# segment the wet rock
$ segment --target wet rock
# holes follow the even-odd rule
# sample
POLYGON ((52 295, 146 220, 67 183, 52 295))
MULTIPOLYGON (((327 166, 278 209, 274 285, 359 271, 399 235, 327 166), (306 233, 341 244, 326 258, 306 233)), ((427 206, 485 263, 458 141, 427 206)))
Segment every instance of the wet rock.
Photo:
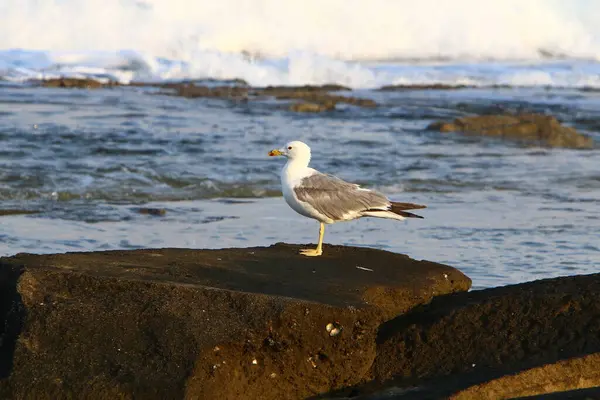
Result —
POLYGON ((438 121, 429 125, 428 129, 443 132, 459 132, 523 140, 553 147, 578 148, 592 148, 594 144, 591 138, 579 133, 573 128, 562 125, 555 117, 539 114, 520 114, 516 115, 483 115, 458 118, 451 122, 438 121))
POLYGON ((162 216, 166 215, 166 209, 162 208, 140 208, 136 210, 139 214, 157 216, 162 216))
POLYGON ((300 93, 313 92, 311 93, 320 92, 347 91, 351 91, 351 88, 344 86, 336 84, 326 84, 324 85, 313 85, 291 86, 268 86, 259 90, 268 95, 276 96, 281 94, 294 93, 292 92, 300 93))
POLYGON ((169 249, 35 255, 24 254, 0 259, 0 398, 133 398, 156 399, 210 398, 219 399, 299 399, 358 383, 367 378, 375 356, 377 327, 384 321, 442 294, 467 290, 471 280, 454 268, 383 251, 328 245, 324 257, 309 258, 298 255, 299 246, 279 244, 268 248, 208 250, 169 249), (372 269, 368 272, 357 269, 357 265, 372 269))
POLYGON ((333 105, 334 106, 338 103, 343 103, 366 108, 373 108, 377 106, 377 104, 374 100, 348 96, 339 96, 321 92, 305 91, 291 91, 289 92, 283 92, 274 94, 274 97, 279 100, 287 100, 294 99, 303 100, 307 102, 329 106, 333 105))
POLYGON ((134 81, 130 82, 128 86, 139 87, 151 87, 168 88, 172 89, 177 88, 180 86, 189 85, 193 85, 201 87, 230 86, 237 86, 246 87, 250 85, 244 80, 239 78, 229 79, 221 79, 207 78, 209 79, 191 80, 183 80, 167 82, 156 82, 134 81))
POLYGON ((289 106, 289 110, 295 112, 314 113, 318 113, 322 112, 331 111, 335 109, 335 103, 331 103, 323 104, 311 103, 304 102, 300 103, 294 103, 289 106))
POLYGON ((35 214, 39 213, 39 211, 28 210, 10 209, 3 209, 5 210, 0 210, 0 216, 24 215, 35 214))
POLYGON ((408 84, 386 85, 381 87, 376 90, 383 91, 397 91, 420 90, 450 90, 473 89, 502 89, 511 88, 511 85, 491 85, 483 86, 469 85, 459 84, 455 85, 449 84, 436 83, 434 84, 408 84))
MULTIPOLYGON (((531 374, 553 371, 548 365, 571 358, 600 352, 600 274, 544 280, 505 287, 440 297, 428 305, 414 309, 409 313, 385 323, 379 331, 377 354, 372 370, 377 382, 386 382, 391 386, 414 386, 416 381, 422 392, 427 390, 437 395, 432 398, 441 398, 466 388, 528 369, 548 366, 531 374)), ((575 362, 557 365, 556 370, 566 371, 567 365, 581 365, 575 362)), ((528 390, 538 390, 534 382, 530 380, 528 390)))
POLYGON ((199 86, 192 83, 169 83, 160 85, 162 88, 171 90, 168 94, 192 98, 217 98, 250 101, 256 101, 267 98, 274 98, 278 100, 294 100, 299 101, 288 106, 288 110, 299 112, 321 112, 333 110, 338 103, 348 104, 360 107, 372 108, 378 106, 374 100, 348 96, 333 95, 329 92, 347 91, 351 89, 343 86, 331 84, 330 85, 314 86, 308 85, 295 87, 291 86, 270 86, 262 88, 255 88, 246 86, 234 85, 208 86, 199 86))
POLYGON ((409 84, 387 85, 383 86, 378 89, 380 91, 394 91, 417 90, 455 90, 468 88, 472 88, 474 86, 462 85, 455 85, 443 84, 437 83, 439 84, 409 84))
POLYGON ((186 84, 172 84, 174 85, 163 86, 167 88, 175 89, 175 95, 190 98, 213 98, 236 99, 247 99, 248 95, 248 88, 240 86, 219 86, 215 87, 190 85, 186 84))
POLYGON ((254 89, 254 94, 262 96, 271 96, 278 100, 299 100, 299 103, 294 103, 290 106, 290 110, 300 112, 320 112, 333 110, 338 103, 349 104, 355 106, 369 108, 377 107, 377 103, 374 100, 349 96, 344 96, 331 94, 330 92, 346 91, 350 91, 351 89, 340 85, 330 84, 329 85, 313 86, 308 85, 295 87, 283 86, 271 86, 261 89, 254 89))
POLYGON ((55 88, 71 88, 94 89, 103 88, 116 86, 120 85, 116 82, 103 83, 99 81, 92 79, 87 78, 83 79, 77 78, 57 78, 55 79, 50 79, 41 81, 40 84, 42 87, 55 88))

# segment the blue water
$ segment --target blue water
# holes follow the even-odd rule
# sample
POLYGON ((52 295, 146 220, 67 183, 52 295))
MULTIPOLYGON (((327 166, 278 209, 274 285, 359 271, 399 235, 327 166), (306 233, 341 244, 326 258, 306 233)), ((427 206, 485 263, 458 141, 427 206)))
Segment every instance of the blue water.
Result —
POLYGON ((375 109, 343 108, 330 114, 300 115, 286 111, 271 101, 236 103, 215 99, 190 99, 158 95, 154 89, 129 87, 97 90, 48 89, 6 83, 0 87, 0 198, 2 207, 36 210, 39 214, 0 217, 0 255, 10 255, 20 252, 43 253, 165 246, 202 248, 243 247, 285 242, 316 242, 318 223, 295 214, 280 197, 278 174, 282 163, 266 156, 267 151, 293 139, 303 140, 313 147, 313 167, 386 192, 392 199, 427 204, 424 220, 394 221, 371 219, 336 224, 326 229, 325 243, 375 247, 455 266, 473 278, 476 289, 554 276, 596 272, 600 264, 600 150, 549 149, 492 139, 425 131, 431 120, 446 119, 500 105, 505 108, 550 113, 600 141, 600 92, 542 88, 383 92, 360 90, 353 94, 374 98, 382 105, 375 109), (163 217, 139 214, 138 207, 166 208, 163 217))

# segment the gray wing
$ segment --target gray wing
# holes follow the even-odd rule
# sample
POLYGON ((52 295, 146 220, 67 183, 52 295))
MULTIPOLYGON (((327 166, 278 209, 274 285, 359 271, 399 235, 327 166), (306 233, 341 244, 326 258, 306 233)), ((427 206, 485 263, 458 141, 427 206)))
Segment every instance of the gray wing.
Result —
POLYGON ((360 188, 358 185, 346 182, 334 176, 319 173, 303 178, 299 186, 293 188, 298 200, 308 203, 322 214, 333 220, 342 220, 344 215, 355 212, 359 213, 371 209, 389 209, 390 205, 389 201, 383 194, 373 191, 360 188))

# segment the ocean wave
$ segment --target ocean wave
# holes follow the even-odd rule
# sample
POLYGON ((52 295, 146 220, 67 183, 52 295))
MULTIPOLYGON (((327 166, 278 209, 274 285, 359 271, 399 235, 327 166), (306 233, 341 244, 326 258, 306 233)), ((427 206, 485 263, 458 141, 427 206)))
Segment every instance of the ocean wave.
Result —
POLYGON ((246 2, 231 0, 191 3, 184 0, 51 0, 43 2, 32 0, 3 0, 0 6, 3 22, 0 26, 0 76, 7 80, 45 79, 62 76, 85 77, 129 83, 134 80, 159 81, 190 79, 243 79, 254 86, 338 83, 357 88, 366 88, 392 84, 431 84, 597 86, 600 67, 600 11, 593 0, 560 1, 556 0, 507 0, 488 2, 457 0, 451 2, 398 0, 334 0, 326 2, 307 0, 300 3, 265 0, 246 2), (570 61, 557 64, 557 59, 570 61))
POLYGON ((284 59, 273 59, 250 62, 239 56, 228 54, 207 53, 199 54, 196 60, 188 62, 160 59, 134 52, 65 54, 61 53, 16 51, 0 51, 0 79, 18 82, 43 80, 63 77, 78 78, 92 78, 102 82, 114 81, 123 84, 135 82, 160 82, 213 79, 224 81, 229 80, 242 80, 253 86, 284 85, 311 85, 338 84, 357 89, 369 89, 392 85, 435 85, 489 87, 498 86, 519 87, 600 88, 600 62, 584 61, 548 61, 511 63, 503 62, 413 64, 380 64, 340 61, 309 53, 294 54, 284 59), (22 60, 14 54, 23 55, 22 60))
POLYGON ((399 0, 345 0, 289 2, 262 0, 247 2, 232 0, 192 3, 182 0, 51 0, 42 2, 34 0, 3 0, 0 9, 4 21, 0 27, 0 48, 20 48, 59 51, 79 51, 86 50, 109 51, 132 49, 158 57, 185 60, 196 51, 217 51, 223 53, 242 53, 264 55, 270 58, 283 58, 293 51, 304 51, 343 60, 369 60, 450 58, 501 59, 535 59, 549 55, 596 58, 600 55, 600 12, 594 0, 575 0, 567 2, 558 0, 500 0, 483 2, 476 0, 455 0, 451 2, 399 0))

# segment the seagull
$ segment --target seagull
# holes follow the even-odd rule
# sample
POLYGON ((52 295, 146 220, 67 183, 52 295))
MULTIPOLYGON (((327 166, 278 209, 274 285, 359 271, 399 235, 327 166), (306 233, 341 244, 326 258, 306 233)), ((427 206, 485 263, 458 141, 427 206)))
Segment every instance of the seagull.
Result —
POLYGON ((288 205, 299 214, 317 220, 320 224, 318 244, 316 249, 301 249, 300 254, 307 256, 319 256, 323 254, 323 241, 325 224, 331 224, 336 222, 354 220, 362 217, 372 217, 402 220, 409 218, 422 218, 424 217, 405 211, 426 208, 426 206, 412 203, 403 203, 390 201, 385 195, 376 191, 363 188, 356 184, 350 183, 332 175, 322 173, 310 167, 311 151, 309 146, 300 141, 291 141, 284 148, 271 150, 268 156, 281 156, 286 157, 287 161, 281 172, 281 180, 283 196, 288 205))

